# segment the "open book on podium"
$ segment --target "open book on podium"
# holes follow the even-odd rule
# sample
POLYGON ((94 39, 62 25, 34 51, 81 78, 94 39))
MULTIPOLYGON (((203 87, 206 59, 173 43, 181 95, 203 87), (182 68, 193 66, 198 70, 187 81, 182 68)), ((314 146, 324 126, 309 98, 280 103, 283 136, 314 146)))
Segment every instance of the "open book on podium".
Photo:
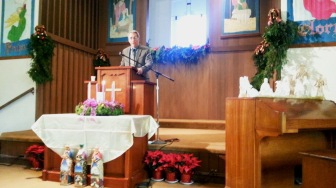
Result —
POLYGON ((97 73, 97 81, 85 81, 84 83, 88 85, 88 98, 96 98, 98 93, 102 92, 104 100, 111 101, 115 101, 121 103, 126 107, 124 109, 126 114, 130 114, 149 115, 154 116, 154 91, 155 83, 147 81, 145 79, 143 76, 136 74, 136 70, 134 67, 126 66, 110 66, 106 67, 96 67, 97 73))

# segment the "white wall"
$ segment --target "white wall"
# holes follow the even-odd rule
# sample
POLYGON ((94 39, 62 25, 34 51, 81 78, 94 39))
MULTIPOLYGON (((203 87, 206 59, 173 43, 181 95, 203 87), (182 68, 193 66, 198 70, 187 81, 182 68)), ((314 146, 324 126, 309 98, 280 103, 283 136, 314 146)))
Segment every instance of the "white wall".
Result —
MULTIPOLYGON (((26 72, 29 70, 30 64, 31 59, 14 59, 12 60, 1 60, 0 63, 0 105, 3 105, 24 92, 33 87, 35 87, 35 84, 26 72)), ((0 111, 0 133, 3 132, 13 131, 24 130, 30 129, 31 125, 35 122, 35 94, 29 93, 23 97, 6 107, 0 111)))
MULTIPOLYGON (((309 67, 319 73, 323 75, 323 77, 326 82, 324 89, 324 96, 326 100, 332 100, 336 103, 336 74, 334 73, 336 68, 336 47, 306 47, 304 48, 292 48, 288 50, 288 58, 289 62, 294 61, 299 64, 300 63, 305 63, 309 67)), ((282 19, 286 20, 287 10, 287 0, 281 0, 282 19)))
MULTIPOLYGON (((31 58, 22 58, 20 59, 0 60, 0 106, 5 104, 11 100, 34 86, 35 89, 36 85, 32 80, 27 73, 30 68, 31 58)), ((15 131, 24 130, 30 129, 35 120, 36 99, 35 94, 29 93, 0 111, 0 134, 3 132, 15 131)), ((35 0, 35 18, 34 23, 37 23, 38 17, 39 0, 35 0)), ((0 21, 2 18, 2 10, 0 10, 0 21)), ((2 7, 2 1, 0 1, 0 7, 2 7)))

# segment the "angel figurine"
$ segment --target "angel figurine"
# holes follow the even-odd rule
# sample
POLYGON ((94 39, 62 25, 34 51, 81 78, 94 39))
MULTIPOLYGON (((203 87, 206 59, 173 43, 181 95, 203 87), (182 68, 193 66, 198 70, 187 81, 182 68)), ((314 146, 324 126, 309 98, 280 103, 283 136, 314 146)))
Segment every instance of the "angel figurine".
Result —
POLYGON ((104 187, 103 182, 104 172, 103 161, 103 157, 98 147, 95 147, 92 155, 91 172, 90 170, 91 176, 91 187, 94 188, 100 188, 104 187))
POLYGON ((74 176, 74 181, 75 187, 85 187, 87 183, 87 156, 86 152, 84 148, 84 145, 80 145, 80 147, 78 151, 76 156, 76 160, 74 170, 75 178, 74 176))
POLYGON ((72 179, 73 161, 73 154, 69 146, 65 146, 65 149, 63 153, 62 158, 60 169, 60 179, 61 185, 68 185, 72 183, 72 179))

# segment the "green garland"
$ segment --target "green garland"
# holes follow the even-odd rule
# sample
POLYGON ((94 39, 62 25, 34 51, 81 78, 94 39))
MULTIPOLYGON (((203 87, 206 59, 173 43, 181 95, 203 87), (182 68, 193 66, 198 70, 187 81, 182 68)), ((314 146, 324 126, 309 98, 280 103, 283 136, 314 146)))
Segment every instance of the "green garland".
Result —
POLYGON ((28 72, 29 75, 32 79, 34 81, 38 84, 42 84, 44 83, 52 80, 51 63, 53 54, 53 50, 55 46, 54 42, 49 35, 48 37, 47 35, 44 26, 36 26, 35 29, 35 33, 31 35, 30 40, 28 46, 28 52, 32 59, 31 67, 29 71, 28 72))
POLYGON ((281 75, 281 71, 283 66, 287 61, 287 51, 290 46, 293 42, 298 36, 298 28, 297 24, 291 21, 282 21, 280 17, 280 11, 277 9, 271 9, 268 14, 269 18, 268 24, 263 35, 262 34, 263 40, 256 48, 253 55, 254 64, 255 64, 257 68, 257 72, 253 78, 251 82, 252 86, 258 90, 263 82, 264 78, 271 78, 276 71, 277 73, 277 79, 280 79, 281 75))
POLYGON ((171 64, 179 62, 187 64, 193 64, 198 63, 200 59, 210 52, 210 47, 208 44, 201 46, 199 46, 181 47, 175 46, 171 48, 167 48, 164 46, 157 48, 152 48, 151 50, 151 54, 153 59, 153 63, 156 64, 171 64))

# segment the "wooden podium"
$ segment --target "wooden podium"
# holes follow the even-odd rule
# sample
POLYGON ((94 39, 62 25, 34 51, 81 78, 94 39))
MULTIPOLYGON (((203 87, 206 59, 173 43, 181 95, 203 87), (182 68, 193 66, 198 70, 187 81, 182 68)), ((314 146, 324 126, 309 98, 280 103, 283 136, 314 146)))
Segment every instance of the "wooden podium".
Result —
POLYGON ((302 156, 298 153, 307 151, 331 149, 335 149, 336 111, 336 104, 332 101, 312 99, 278 98, 226 98, 226 188, 244 188, 248 187, 255 188, 281 188, 294 187, 294 167, 302 165, 302 156))
MULTIPOLYGON (((115 100, 125 105, 125 114, 142 114, 154 116, 154 91, 155 83, 145 81, 145 78, 137 74, 136 75, 136 71, 133 67, 125 66, 112 66, 108 67, 97 67, 97 82, 90 82, 91 86, 91 98, 96 98, 97 88, 100 93, 103 89, 102 85, 103 81, 105 82, 104 86, 105 98, 108 102, 112 100, 112 92, 111 90, 113 82, 115 83, 115 100)), ((89 84, 89 81, 85 81, 84 84, 89 84)))
MULTIPOLYGON (((154 116, 154 91, 155 83, 146 81, 142 76, 137 75, 135 71, 132 67, 120 66, 113 66, 109 67, 100 67, 96 68, 97 72, 97 82, 85 81, 84 84, 91 84, 90 89, 91 87, 90 98, 96 98, 96 91, 103 91, 102 82, 105 82, 104 88, 106 100, 111 101, 112 95, 111 89, 113 81, 115 85, 115 101, 125 104, 125 114, 144 115, 149 115, 154 116)), ((140 182, 147 178, 147 173, 144 169, 143 157, 148 149, 148 139, 147 135, 143 137, 134 137, 134 143, 132 147, 119 157, 111 161, 104 164, 104 186, 118 188, 130 188, 135 187, 136 183, 140 182)), ((60 156, 47 147, 45 153, 44 169, 42 174, 43 180, 54 181, 59 181, 59 174, 61 160, 60 156)))

